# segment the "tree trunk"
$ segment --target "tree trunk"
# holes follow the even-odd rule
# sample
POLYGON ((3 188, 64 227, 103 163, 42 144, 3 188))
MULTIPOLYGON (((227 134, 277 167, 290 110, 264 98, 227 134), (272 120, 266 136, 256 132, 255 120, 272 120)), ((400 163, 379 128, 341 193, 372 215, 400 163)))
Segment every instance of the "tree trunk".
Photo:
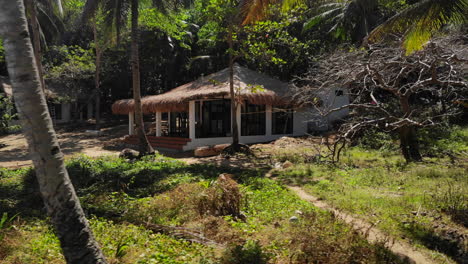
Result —
POLYGON ((230 87, 231 107, 232 130, 232 143, 233 149, 236 149, 239 144, 239 136, 237 118, 237 108, 236 97, 234 87, 234 57, 232 53, 233 53, 233 38, 232 36, 233 30, 231 25, 228 30, 229 30, 228 34, 229 56, 229 83, 230 87))
POLYGON ((95 64, 96 68, 95 75, 95 91, 96 95, 95 102, 95 118, 96 124, 95 128, 96 130, 100 130, 100 79, 101 61, 101 57, 102 53, 101 49, 99 45, 99 41, 97 31, 97 25, 96 18, 95 16, 93 23, 93 31, 95 46, 96 57, 95 64))
POLYGON ((34 166, 41 194, 46 208, 61 244, 67 263, 86 264, 107 263, 95 240, 70 180, 64 164, 63 155, 58 144, 46 103, 45 97, 42 89, 29 35, 24 9, 23 0, 0 0, 0 36, 3 38, 9 75, 11 79, 16 106, 19 112, 23 131, 28 143, 30 153, 34 166))
POLYGON ((139 34, 138 29, 138 18, 139 14, 138 7, 138 0, 132 0, 131 5, 131 38, 132 36, 131 44, 131 57, 132 75, 133 93, 135 113, 135 128, 139 142, 139 147, 140 155, 154 153, 153 149, 149 142, 145 133, 141 103, 140 82, 139 58, 138 49, 139 34))
POLYGON ((40 41, 39 26, 37 18, 37 14, 36 9, 35 0, 26 0, 25 3, 26 4, 26 8, 29 12, 29 21, 32 31, 32 38, 34 50, 34 54, 35 60, 39 74, 39 77, 43 91, 45 91, 45 84, 42 63, 41 64, 42 53, 40 41))
MULTIPOLYGON (((419 150, 419 143, 416 135, 416 131, 414 126, 408 125, 404 125, 399 129, 400 145, 401 150, 404 157, 407 162, 417 161, 421 161, 422 157, 419 150)), ((400 106, 405 118, 411 114, 411 108, 409 102, 409 95, 405 95, 400 97, 400 106)))
POLYGON ((404 157, 407 162, 419 161, 423 160, 422 159, 419 149, 419 144, 414 126, 404 126, 400 128, 399 132, 400 142, 400 146, 402 153, 404 157))

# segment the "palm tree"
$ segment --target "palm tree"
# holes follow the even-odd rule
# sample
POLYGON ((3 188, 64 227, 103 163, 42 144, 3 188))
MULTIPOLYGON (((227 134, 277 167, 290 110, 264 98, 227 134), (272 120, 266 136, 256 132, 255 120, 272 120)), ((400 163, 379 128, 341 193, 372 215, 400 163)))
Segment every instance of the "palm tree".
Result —
POLYGON ((386 21, 371 32, 368 39, 372 42, 381 40, 391 33, 403 33, 403 46, 408 54, 420 49, 431 37, 445 25, 450 24, 461 24, 467 22, 468 6, 468 0, 421 0, 398 13, 386 21))
POLYGON ((24 133, 28 143, 42 197, 48 213, 57 233, 67 263, 82 263, 86 264, 107 263, 93 236, 65 167, 63 156, 59 146, 48 110, 44 94, 42 88, 29 34, 24 9, 23 0, 0 0, 0 35, 4 42, 8 70, 13 89, 13 94, 20 117, 24 133))
POLYGON ((149 142, 144 130, 144 126, 141 102, 140 75, 139 64, 139 53, 138 49, 139 33, 138 23, 139 9, 139 0, 122 0, 118 1, 108 0, 87 0, 83 13, 83 19, 86 20, 94 16, 98 8, 101 6, 103 10, 103 13, 107 14, 105 21, 108 26, 115 27, 118 40, 119 39, 121 29, 125 24, 128 8, 131 7, 131 55, 130 62, 132 70, 132 80, 135 120, 135 128, 139 141, 139 150, 141 155, 150 153, 154 153, 154 150, 149 142))
POLYGON ((376 25, 379 19, 378 4, 378 0, 351 0, 349 1, 329 2, 320 5, 316 8, 321 11, 319 14, 314 16, 304 23, 303 31, 307 31, 319 25, 323 25, 329 28, 329 33, 333 33, 336 38, 349 39, 355 43, 360 43, 376 25))
POLYGON ((32 34, 32 40, 34 51, 35 59, 39 73, 42 88, 45 89, 44 73, 41 61, 42 55, 41 39, 45 41, 45 32, 49 32, 49 35, 57 35, 61 30, 61 23, 60 18, 63 14, 63 10, 61 0, 55 0, 51 3, 50 0, 24 0, 27 14, 29 14, 28 19, 32 34), (54 11, 58 9, 58 14, 54 11))
MULTIPOLYGON (((266 18, 268 14, 268 8, 273 4, 278 2, 278 0, 266 0, 262 1, 252 0, 241 0, 238 4, 238 8, 234 10, 230 15, 227 22, 228 26, 227 39, 229 50, 229 78, 231 105, 232 134, 233 141, 230 149, 235 152, 239 150, 239 132, 238 128, 237 115, 238 104, 236 98, 234 83, 234 64, 237 58, 235 54, 233 36, 235 28, 260 21, 266 18)), ((235 6, 237 2, 231 0, 229 5, 235 6)))

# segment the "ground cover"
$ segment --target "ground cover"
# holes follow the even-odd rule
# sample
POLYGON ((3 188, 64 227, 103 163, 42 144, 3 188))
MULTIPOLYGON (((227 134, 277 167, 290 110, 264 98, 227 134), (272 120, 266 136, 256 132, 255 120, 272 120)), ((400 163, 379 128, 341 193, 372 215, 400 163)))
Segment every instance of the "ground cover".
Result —
MULTIPOLYGON (((319 210, 296 196, 281 184, 264 177, 265 170, 255 169, 226 168, 208 164, 189 164, 158 155, 140 161, 130 162, 114 157, 89 158, 84 156, 75 157, 67 162, 69 173, 98 240, 111 263, 309 263, 313 262, 328 263, 397 263, 401 262, 384 247, 383 243, 371 244, 363 237, 329 213, 319 210), (193 242, 187 234, 194 234, 205 239, 204 243, 193 242), (217 177, 224 172, 224 178, 217 177), (165 231, 159 227, 169 227, 165 231)), ((0 226, 0 259, 2 263, 64 263, 57 240, 46 218, 35 183, 32 170, 27 168, 13 170, 0 168, 0 210, 5 217, 0 226)))
MULTIPOLYGON (((272 176, 286 184, 300 186, 313 195, 322 199, 337 209, 359 216, 394 237, 405 240, 422 249, 429 249, 434 259, 442 263, 458 262, 465 263, 468 258, 468 153, 468 129, 459 129, 443 140, 432 142, 429 148, 435 148, 442 154, 426 158, 424 162, 407 164, 395 148, 382 148, 378 150, 357 146, 346 149, 339 164, 331 164, 324 162, 302 162, 300 157, 304 156, 293 149, 289 156, 295 161, 293 166, 286 169, 280 169, 272 172, 272 176), (451 154, 444 151, 450 150, 451 154)), ((278 155, 277 160, 285 161, 284 150, 278 155)))

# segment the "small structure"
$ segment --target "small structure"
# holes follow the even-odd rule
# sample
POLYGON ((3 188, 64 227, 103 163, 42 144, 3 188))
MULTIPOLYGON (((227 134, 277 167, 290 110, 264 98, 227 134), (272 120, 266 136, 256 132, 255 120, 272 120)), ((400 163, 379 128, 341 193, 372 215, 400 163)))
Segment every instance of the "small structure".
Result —
MULTIPOLYGON (((94 107, 93 102, 89 100, 89 95, 78 90, 68 89, 62 85, 58 84, 49 83, 45 92, 47 102, 52 120, 57 124, 68 123, 74 120, 84 120, 94 118, 94 107)), ((9 79, 4 76, 0 76, 0 94, 4 93, 6 97, 12 98, 12 88, 9 79)))
MULTIPOLYGON (((149 141, 155 148, 182 150, 192 150, 202 146, 209 146, 228 143, 232 142, 231 119, 231 101, 229 90, 229 70, 225 69, 181 86, 159 95, 149 96, 142 98, 142 109, 144 114, 154 115, 155 121, 152 128, 148 134, 149 141)), ((240 66, 234 65, 234 86, 237 91, 238 99, 241 103, 237 110, 236 117, 238 124, 240 143, 246 144, 272 141, 284 136, 299 136, 306 135, 311 128, 326 130, 332 121, 346 115, 348 111, 337 114, 332 118, 321 119, 323 124, 309 126, 309 121, 320 119, 312 108, 294 104, 292 97, 292 92, 288 84, 240 66)), ((135 144, 139 141, 134 134, 134 99, 117 100, 112 107, 113 113, 129 115, 129 136, 125 137, 125 143, 135 144)), ((333 104, 342 105, 348 102, 337 100, 333 104)), ((336 96, 333 89, 333 101, 344 94, 336 96)))

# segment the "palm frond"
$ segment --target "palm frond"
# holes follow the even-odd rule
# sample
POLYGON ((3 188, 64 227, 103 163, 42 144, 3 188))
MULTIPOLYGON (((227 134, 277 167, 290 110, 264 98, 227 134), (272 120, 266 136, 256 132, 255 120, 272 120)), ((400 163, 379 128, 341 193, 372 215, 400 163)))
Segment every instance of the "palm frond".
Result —
POLYGON ((332 9, 317 15, 313 17, 304 23, 303 28, 303 32, 307 31, 326 20, 331 20, 331 18, 336 18, 339 13, 341 12, 342 8, 340 7, 338 8, 332 9))
POLYGON ((444 25, 452 23, 459 24, 467 22, 468 4, 468 0, 424 0, 413 5, 392 17, 371 32, 368 39, 371 42, 381 41, 384 37, 390 33, 402 33, 404 37, 403 46, 408 54, 413 52, 422 48, 424 44, 432 37, 434 33, 440 30, 444 25))
POLYGON ((240 12, 242 19, 242 25, 253 23, 257 21, 263 20, 267 15, 268 12, 268 8, 270 5, 278 2, 278 0, 242 0, 240 4, 240 12))

